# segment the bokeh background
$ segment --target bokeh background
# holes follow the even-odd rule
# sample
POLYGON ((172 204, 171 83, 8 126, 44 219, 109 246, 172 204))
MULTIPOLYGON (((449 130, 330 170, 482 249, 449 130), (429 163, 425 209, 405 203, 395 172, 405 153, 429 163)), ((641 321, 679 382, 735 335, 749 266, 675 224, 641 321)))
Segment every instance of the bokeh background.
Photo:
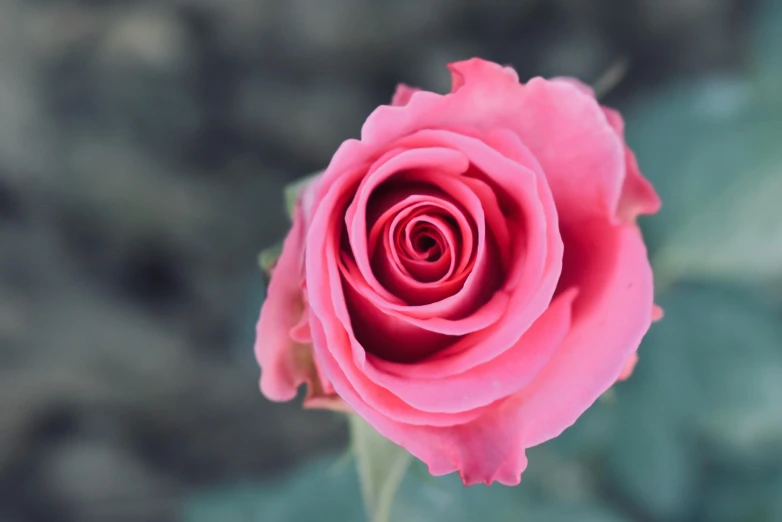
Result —
POLYGON ((780 522, 782 513, 782 2, 775 0, 173 0, 0 0, 0 522, 218 522, 359 521, 364 519, 343 418, 326 412, 300 412, 298 404, 274 405, 260 397, 252 349, 254 324, 264 292, 256 253, 281 239, 288 224, 281 195, 284 185, 326 165, 340 141, 356 135, 371 109, 388 101, 398 80, 441 92, 448 89, 447 61, 476 56, 514 65, 521 77, 571 75, 593 83, 612 67, 626 72, 604 101, 625 111, 630 142, 664 199, 663 213, 643 220, 667 317, 645 339, 634 378, 615 387, 562 437, 529 452, 530 467, 520 488, 461 488, 456 477, 433 479, 416 466, 408 473, 394 508, 393 521, 464 520, 558 522, 780 522))

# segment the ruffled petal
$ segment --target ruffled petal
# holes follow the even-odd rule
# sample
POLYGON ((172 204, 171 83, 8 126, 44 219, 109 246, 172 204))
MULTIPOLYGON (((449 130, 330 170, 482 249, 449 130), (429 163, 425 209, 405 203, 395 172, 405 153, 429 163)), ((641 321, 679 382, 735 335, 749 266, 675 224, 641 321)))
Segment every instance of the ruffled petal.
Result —
POLYGON ((622 381, 627 380, 632 374, 636 365, 637 365, 639 358, 637 353, 633 353, 627 360, 617 380, 622 381))
POLYGON ((285 240, 280 257, 273 271, 267 294, 256 329, 255 355, 261 368, 261 392, 271 400, 286 401, 294 398, 300 385, 304 383, 319 386, 317 372, 312 356, 312 346, 307 342, 310 338, 306 305, 302 289, 303 279, 303 263, 305 232, 305 220, 301 205, 297 205, 293 226, 285 240))
POLYGON ((393 96, 391 104, 394 106, 403 106, 407 104, 413 95, 420 90, 419 88, 411 87, 403 83, 399 83, 397 87, 393 96))
POLYGON ((366 367, 367 375, 374 381, 393 392, 408 404, 423 411, 446 412, 459 412, 485 406, 516 393, 532 381, 553 356, 567 335, 571 322, 571 308, 577 292, 574 288, 559 295, 550 306, 510 348, 492 359, 467 371, 437 379, 411 379, 406 376, 378 371, 372 364, 366 367))
MULTIPOLYGON (((652 185, 641 173, 634 152, 625 144, 625 166, 626 170, 620 198, 617 209, 617 216, 622 221, 632 223, 638 215, 657 213, 661 206, 661 202, 652 185)), ((623 119, 618 111, 607 107, 602 107, 607 120, 624 144, 625 141, 623 119)), ((561 77, 551 80, 570 85, 589 96, 595 98, 594 90, 589 86, 574 78, 561 77)))
POLYGON ((608 122, 602 109, 594 98, 579 88, 566 82, 535 78, 521 86, 513 70, 479 59, 450 64, 454 88, 453 92, 443 96, 426 92, 416 92, 404 107, 381 106, 371 114, 362 128, 362 142, 381 147, 424 128, 453 129, 480 137, 498 128, 506 128, 515 133, 537 158, 548 180, 562 219, 581 219, 598 215, 615 216, 618 207, 625 176, 625 156, 622 141, 608 122))
MULTIPOLYGON (((648 215, 657 213, 661 207, 661 202, 654 188, 641 172, 634 153, 629 147, 625 146, 625 156, 626 174, 617 211, 618 218, 624 222, 632 223, 638 215, 648 215)), ((607 120, 624 143, 624 121, 618 112, 609 108, 604 108, 607 120)))
MULTIPOLYGON (((463 418, 461 422, 445 427, 434 425, 413 425, 391 419, 366 403, 360 393, 348 385, 341 368, 335 360, 327 357, 324 361, 324 368, 333 377, 338 394, 350 405, 352 409, 384 436, 403 447, 427 464, 432 475, 439 476, 458 471, 465 485, 480 483, 490 484, 496 481, 506 485, 515 485, 520 482, 521 474, 527 464, 525 448, 519 435, 524 419, 519 414, 515 397, 471 412, 472 418, 463 418)), ((328 335, 318 320, 312 322, 316 345, 325 343, 328 335)))

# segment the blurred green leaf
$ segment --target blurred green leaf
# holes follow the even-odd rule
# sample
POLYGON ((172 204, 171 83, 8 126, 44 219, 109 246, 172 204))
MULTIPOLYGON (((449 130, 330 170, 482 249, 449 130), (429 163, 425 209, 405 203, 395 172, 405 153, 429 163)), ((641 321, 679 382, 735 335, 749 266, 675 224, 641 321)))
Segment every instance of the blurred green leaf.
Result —
POLYGON ((703 437, 718 447, 723 456, 729 456, 731 451, 739 454, 741 459, 756 455, 763 460, 769 448, 782 449, 782 419, 779 402, 782 397, 782 334, 776 316, 748 291, 735 288, 705 287, 688 287, 677 292, 674 299, 666 304, 670 323, 667 327, 670 342, 678 345, 687 356, 682 362, 689 371, 696 388, 697 409, 694 413, 703 437))
MULTIPOLYGON (((638 388, 646 401, 654 398, 656 410, 664 412, 697 436, 712 453, 711 457, 743 464, 752 458, 762 462, 772 455, 779 455, 782 448, 782 418, 778 401, 782 395, 782 334, 778 320, 774 313, 748 289, 713 285, 686 285, 675 288, 660 301, 666 312, 665 320, 650 331, 639 352, 640 360, 636 373, 627 384, 629 388, 638 388)), ((642 402, 632 406, 640 411, 647 408, 642 402)))
POLYGON ((608 465, 616 486, 621 491, 637 506, 661 520, 681 520, 692 508, 696 499, 697 473, 697 461, 688 440, 679 432, 671 416, 658 408, 653 398, 639 390, 634 394, 622 393, 620 399, 619 427, 615 435, 615 440, 608 453, 608 465))
POLYGON ((365 522, 365 517, 358 493, 359 484, 352 466, 335 464, 335 459, 328 458, 311 462, 272 482, 229 486, 196 496, 186 503, 183 510, 183 522, 300 522, 304 521, 335 522, 365 522))
POLYGON ((523 495, 515 495, 513 489, 500 486, 487 487, 482 485, 465 488, 457 474, 442 477, 432 478, 426 476, 428 472, 423 464, 416 462, 414 466, 422 469, 422 473, 410 473, 402 485, 392 511, 394 522, 428 522, 432 520, 446 520, 450 522, 473 521, 477 519, 488 520, 523 520, 523 495))
POLYGON ((782 104, 782 0, 765 0, 759 4, 754 21, 756 27, 754 37, 753 56, 760 82, 763 95, 782 104))
POLYGON ((299 179, 285 187, 284 192, 286 207, 289 217, 293 218, 296 203, 301 192, 307 185, 317 177, 322 174, 322 170, 299 179))
POLYGON ((774 473, 762 472, 756 472, 749 474, 738 472, 732 469, 716 473, 711 473, 707 481, 706 490, 700 501, 700 519, 712 522, 733 522, 737 521, 760 522, 775 522, 782 519, 782 474, 778 471, 774 473))
POLYGON ((733 173, 733 179, 724 183, 720 193, 707 195, 700 191, 692 194, 692 211, 669 236, 654 258, 655 268, 670 277, 693 275, 703 275, 736 279, 753 279, 774 277, 782 272, 782 195, 782 122, 760 122, 755 124, 742 126, 715 139, 706 147, 702 147, 683 167, 689 176, 696 177, 706 184, 710 183, 716 172, 733 173))
POLYGON ((649 226, 656 243, 676 228, 692 212, 692 205, 713 194, 715 185, 719 187, 736 178, 734 174, 719 170, 712 175, 709 185, 697 176, 690 175, 684 167, 699 148, 708 146, 717 137, 738 123, 747 120, 746 115, 753 103, 753 88, 747 80, 735 77, 713 77, 669 86, 637 99, 636 103, 625 109, 627 141, 637 154, 641 168, 654 184, 663 201, 663 210, 652 219, 643 220, 642 224, 649 226), (703 188, 707 189, 705 193, 698 192, 703 188))
POLYGON ((358 415, 350 415, 351 441, 356 460, 365 505, 371 522, 388 522, 395 493, 401 482, 407 468, 412 460, 412 456, 403 448, 395 444, 379 434, 358 415))
POLYGON ((720 285, 687 284, 674 286, 660 301, 667 314, 662 322, 652 327, 639 351, 640 361, 632 378, 616 387, 620 409, 615 440, 607 453, 612 484, 637 506, 661 520, 682 520, 691 514, 700 495, 701 470, 706 462, 739 468, 779 465, 782 452, 782 416, 778 405, 782 394, 782 333, 774 312, 758 299, 754 289, 720 285))
POLYGON ((603 452, 611 442, 612 436, 616 427, 617 420, 616 389, 612 387, 580 417, 573 426, 567 429, 558 437, 547 443, 564 457, 574 459, 587 457, 594 454, 603 452))
POLYGON ((722 278, 760 279, 782 273, 782 207, 776 203, 782 195, 782 109, 764 104, 755 85, 746 78, 725 76, 709 78, 672 86, 640 101, 626 112, 628 141, 637 153, 640 165, 655 185, 663 200, 663 209, 659 215, 643 223, 652 249, 656 272, 664 279, 706 274, 722 278))
POLYGON ((417 460, 413 465, 413 471, 404 479, 392 512, 394 522, 425 522, 445 520, 449 522, 473 522, 477 520, 493 521, 570 522, 623 522, 622 517, 608 509, 589 501, 566 502, 547 498, 537 493, 537 485, 527 479, 527 470, 519 487, 511 488, 496 484, 488 487, 483 485, 464 487, 457 474, 434 478, 427 476, 425 470, 419 474, 417 469, 426 467, 417 460))
POLYGON ((257 375, 258 368, 253 348, 256 338, 256 328, 259 317, 259 312, 266 298, 267 286, 263 276, 255 267, 248 263, 246 274, 243 280, 240 313, 236 313, 233 317, 233 327, 236 333, 230 344, 229 354, 237 364, 251 375, 257 375))
MULTIPOLYGON (((226 487, 197 495, 184 505, 183 522, 298 522, 314 520, 321 522, 367 522, 360 496, 356 469, 337 458, 327 458, 308 463, 272 481, 258 484, 248 484, 226 487)), ((511 488, 500 485, 464 487, 457 473, 442 477, 431 477, 422 462, 414 461, 413 470, 404 477, 391 511, 390 522, 430 522, 444 520, 451 522, 473 522, 480 520, 495 522, 628 522, 625 518, 592 501, 559 502, 541 498, 533 493, 534 485, 511 488)))

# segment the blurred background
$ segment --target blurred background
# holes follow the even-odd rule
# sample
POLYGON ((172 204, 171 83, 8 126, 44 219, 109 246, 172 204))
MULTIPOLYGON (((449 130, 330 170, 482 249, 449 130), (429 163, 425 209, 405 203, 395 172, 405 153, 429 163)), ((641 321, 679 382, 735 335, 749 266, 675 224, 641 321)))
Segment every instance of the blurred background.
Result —
POLYGON ((256 263, 257 252, 281 240, 288 225, 281 193, 286 183, 325 166, 341 140, 356 136, 372 108, 388 101, 398 80, 443 92, 450 86, 445 62, 476 56, 513 65, 522 77, 572 75, 592 84, 614 65, 625 64, 625 74, 603 101, 626 112, 628 140, 665 201, 661 215, 643 220, 666 316, 646 337, 634 378, 613 388, 565 435, 529 452, 530 467, 520 488, 461 488, 456 477, 433 479, 416 466, 408 473, 394 508, 393 520, 525 520, 537 522, 782 521, 782 3, 775 0, 278 0, 0 0, 0 522, 127 522, 361 521, 361 501, 342 419, 326 412, 301 412, 298 404, 272 404, 260 397, 252 344, 264 283, 256 263))

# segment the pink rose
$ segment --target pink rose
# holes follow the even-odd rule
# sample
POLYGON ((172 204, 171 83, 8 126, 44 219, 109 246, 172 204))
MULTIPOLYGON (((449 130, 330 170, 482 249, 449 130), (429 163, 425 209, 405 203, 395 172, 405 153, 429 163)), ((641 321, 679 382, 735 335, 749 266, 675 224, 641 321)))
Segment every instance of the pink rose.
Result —
POLYGON ((521 85, 514 70, 478 59, 451 64, 453 91, 445 96, 400 85, 392 105, 378 107, 363 125, 360 141, 348 140, 337 150, 325 172, 303 189, 257 327, 256 355, 262 369, 261 390, 272 400, 291 400, 302 382, 310 386, 305 406, 344 409, 357 413, 382 434, 425 462, 434 476, 458 471, 465 484, 498 482, 516 485, 526 465, 525 449, 557 436, 574 422, 603 392, 632 371, 637 347, 653 321, 653 275, 635 217, 656 212, 661 204, 623 139, 623 121, 617 112, 600 106, 589 88, 570 79, 533 79, 521 85))

